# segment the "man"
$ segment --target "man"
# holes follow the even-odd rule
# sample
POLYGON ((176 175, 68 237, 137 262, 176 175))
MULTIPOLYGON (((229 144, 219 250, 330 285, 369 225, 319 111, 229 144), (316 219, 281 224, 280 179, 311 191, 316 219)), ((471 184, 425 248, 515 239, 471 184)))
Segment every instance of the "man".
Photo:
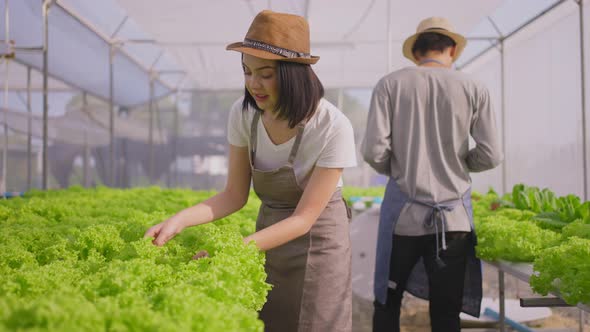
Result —
POLYGON ((420 22, 416 32, 403 43, 403 55, 418 65, 399 70, 383 77, 373 91, 365 137, 362 149, 364 158, 376 171, 389 177, 380 216, 375 275, 374 331, 399 331, 399 319, 402 297, 405 289, 416 296, 430 300, 430 314, 432 331, 460 331, 459 313, 463 311, 474 316, 479 316, 481 297, 481 266, 474 249, 476 242, 473 226, 469 173, 487 170, 497 166, 503 158, 497 134, 495 119, 487 89, 464 74, 452 69, 452 65, 464 49, 466 42, 465 38, 455 32, 446 19, 433 17, 420 22), (469 151, 469 135, 476 141, 476 146, 469 151))

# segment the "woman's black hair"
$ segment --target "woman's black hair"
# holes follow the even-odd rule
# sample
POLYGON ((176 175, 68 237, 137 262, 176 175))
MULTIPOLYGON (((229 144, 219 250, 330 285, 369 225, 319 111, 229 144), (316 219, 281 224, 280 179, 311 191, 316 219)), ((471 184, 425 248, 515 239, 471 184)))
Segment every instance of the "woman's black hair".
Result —
MULTIPOLYGON (((324 87, 310 65, 292 62, 277 61, 277 78, 279 86, 279 95, 275 109, 278 113, 278 118, 288 120, 289 127, 293 128, 302 121, 310 118, 314 113, 320 100, 324 95, 324 87)), ((257 106, 255 100, 245 87, 245 94, 242 106, 245 111, 249 105, 260 112, 261 110, 257 106)))
POLYGON ((445 35, 439 33, 433 32, 424 32, 418 36, 412 48, 412 54, 417 54, 421 56, 425 55, 429 51, 436 51, 443 52, 446 48, 451 47, 457 44, 449 37, 445 35))

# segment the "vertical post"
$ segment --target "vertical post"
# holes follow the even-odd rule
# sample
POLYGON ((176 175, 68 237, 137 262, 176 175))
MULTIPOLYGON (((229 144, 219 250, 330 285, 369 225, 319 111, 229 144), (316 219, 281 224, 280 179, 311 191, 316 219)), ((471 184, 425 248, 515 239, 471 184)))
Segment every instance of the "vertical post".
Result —
POLYGON ((32 122, 31 91, 31 67, 27 65, 27 110, 28 114, 27 127, 27 185, 26 189, 29 190, 32 188, 32 122))
POLYGON ((502 36, 500 40, 501 64, 501 122, 502 130, 501 128, 502 142, 502 151, 504 156, 504 160, 501 167, 502 173, 502 192, 503 194, 507 193, 507 161, 506 138, 506 103, 505 86, 506 82, 505 59, 505 42, 502 36))
MULTIPOLYGON (((2 164, 2 170, 0 187, 0 191, 4 198, 7 190, 7 170, 8 148, 8 126, 7 122, 8 102, 8 79, 6 79, 3 91, 4 97, 3 102, 4 100, 3 123, 3 139, 2 164)), ((8 76, 9 65, 8 62, 9 62, 8 58, 4 60, 5 71, 8 76)))
POLYGON ((585 320, 585 314, 584 310, 580 309, 578 309, 579 311, 579 332, 584 332, 585 320))
POLYGON ((154 121, 153 106, 154 86, 154 82, 153 77, 150 77, 149 86, 149 131, 148 135, 149 149, 149 172, 148 170, 150 183, 151 185, 153 180, 154 174, 154 152, 153 131, 154 121))
POLYGON ((309 20, 309 4, 310 0, 305 0, 304 11, 304 16, 306 20, 309 20))
MULTIPOLYGON (((6 197, 7 185, 7 170, 8 148, 8 126, 7 122, 8 102, 8 82, 9 60, 7 56, 4 61, 5 67, 6 78, 4 86, 4 108, 3 130, 4 142, 2 154, 2 177, 0 185, 0 191, 4 197, 6 197)), ((5 0, 5 9, 4 13, 5 21, 5 42, 8 47, 10 42, 9 26, 9 5, 8 0, 5 0)))
POLYGON ((84 128, 83 143, 83 153, 82 160, 83 158, 82 183, 83 187, 88 188, 89 186, 89 168, 88 157, 89 153, 88 137, 87 128, 84 128))
POLYGON ((114 126, 114 121, 115 115, 113 99, 114 99, 114 56, 116 51, 115 47, 111 43, 109 50, 109 185, 113 187, 116 186, 115 179, 115 175, 116 171, 115 166, 115 149, 114 126))
POLYGON ((45 0, 42 7, 43 25, 43 77, 43 128, 42 141, 43 139, 42 148, 42 190, 48 190, 48 157, 47 153, 48 147, 48 78, 48 42, 49 44, 48 35, 48 12, 52 1, 50 0, 45 0))
MULTIPOLYGON (((199 93, 202 101, 201 104, 202 104, 201 109, 206 112, 199 112, 199 120, 203 125, 203 123, 208 124, 208 112, 210 112, 209 104, 209 100, 212 93, 208 92, 199 93)), ((198 161, 199 165, 202 167, 203 165, 208 166, 207 159, 208 159, 206 155, 200 155, 198 161)), ((210 190, 211 186, 211 176, 206 176, 203 185, 210 190)), ((201 125, 203 128, 203 133, 208 134, 205 131, 206 126, 201 125)), ((211 174, 209 169, 207 174, 211 174)))
MULTIPOLYGON (((87 132, 88 128, 86 123, 85 125, 84 132, 84 136, 83 159, 83 183, 84 187, 90 187, 89 178, 89 150, 87 132)), ((86 109, 88 105, 86 92, 83 92, 82 97, 82 107, 87 111, 86 109)), ((88 123, 88 119, 85 119, 85 122, 88 123)))
POLYGON ((505 289, 504 272, 500 269, 502 268, 498 268, 498 272, 499 294, 499 323, 498 321, 499 327, 499 331, 504 332, 505 332, 505 289))
POLYGON ((584 197, 583 196, 584 201, 588 201, 588 167, 587 136, 586 109, 585 89, 585 64, 584 21, 584 0, 578 0, 579 10, 580 45, 581 78, 581 100, 582 122, 582 137, 583 159, 583 171, 584 185, 583 189, 584 197))
MULTIPOLYGON (((7 169, 8 161, 8 120, 6 114, 8 110, 8 57, 7 56, 4 63, 4 67, 6 71, 6 79, 4 82, 4 112, 2 112, 4 115, 4 147, 2 150, 2 180, 0 184, 0 191, 5 199, 6 197, 6 178, 8 174, 7 169)), ((9 33, 10 25, 8 21, 9 17, 10 17, 8 7, 8 0, 4 0, 4 30, 5 34, 4 38, 6 45, 10 45, 10 31, 9 33)))
POLYGON ((128 141, 129 140, 125 139, 121 141, 121 157, 123 160, 123 162, 121 166, 122 170, 122 173, 120 177, 121 181, 121 186, 124 188, 128 188, 131 186, 130 181, 128 177, 127 167, 128 167, 127 153, 128 153, 127 147, 128 141))
POLYGON ((178 97, 178 92, 176 95, 176 100, 174 108, 174 130, 173 153, 173 163, 174 167, 173 172, 174 173, 173 178, 173 186, 176 187, 178 186, 178 150, 179 128, 179 120, 178 97))
MULTIPOLYGON (((501 191, 504 195, 507 191, 507 168, 506 133, 506 107, 505 84, 506 80, 505 61, 505 41, 506 37, 492 18, 489 15, 487 18, 498 35, 498 40, 500 44, 499 53, 500 51, 501 78, 500 82, 501 86, 501 124, 502 148, 502 152, 504 156, 504 160, 501 165, 502 175, 501 191)), ((495 44, 496 47, 499 44, 495 44)))

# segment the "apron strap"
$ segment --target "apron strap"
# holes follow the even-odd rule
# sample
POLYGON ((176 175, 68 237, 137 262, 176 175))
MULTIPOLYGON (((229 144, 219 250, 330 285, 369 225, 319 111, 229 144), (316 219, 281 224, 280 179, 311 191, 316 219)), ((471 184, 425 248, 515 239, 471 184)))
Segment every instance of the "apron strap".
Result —
MULTIPOLYGON (((255 111, 254 117, 253 117, 251 125, 250 138, 250 161, 251 167, 254 167, 254 162, 256 154, 257 144, 257 140, 258 124, 260 117, 260 111, 255 111)), ((297 126, 297 135, 293 146, 290 152, 288 159, 287 165, 292 167, 299 148, 305 127, 304 123, 299 123, 297 126)))
POLYGON ((251 124, 250 139, 250 152, 249 154, 251 167, 253 168, 254 164, 255 154, 256 156, 257 138, 257 127, 261 112, 257 110, 255 110, 254 116, 251 124))
POLYGON ((290 153, 288 160, 288 166, 292 167, 297 153, 299 148, 300 144, 303 134, 304 128, 305 128, 303 123, 301 123, 297 125, 298 132, 297 133, 296 139, 290 153))

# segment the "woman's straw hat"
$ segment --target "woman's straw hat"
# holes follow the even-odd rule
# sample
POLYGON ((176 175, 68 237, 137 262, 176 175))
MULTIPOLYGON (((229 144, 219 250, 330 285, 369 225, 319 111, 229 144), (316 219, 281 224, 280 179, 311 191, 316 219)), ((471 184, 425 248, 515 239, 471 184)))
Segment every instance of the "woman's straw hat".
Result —
POLYGON ((315 64, 319 59, 319 57, 310 55, 310 36, 308 23, 303 17, 295 15, 275 12, 268 10, 263 10, 254 19, 243 41, 230 44, 225 49, 236 51, 255 56, 259 58, 292 62, 307 64, 315 64))

